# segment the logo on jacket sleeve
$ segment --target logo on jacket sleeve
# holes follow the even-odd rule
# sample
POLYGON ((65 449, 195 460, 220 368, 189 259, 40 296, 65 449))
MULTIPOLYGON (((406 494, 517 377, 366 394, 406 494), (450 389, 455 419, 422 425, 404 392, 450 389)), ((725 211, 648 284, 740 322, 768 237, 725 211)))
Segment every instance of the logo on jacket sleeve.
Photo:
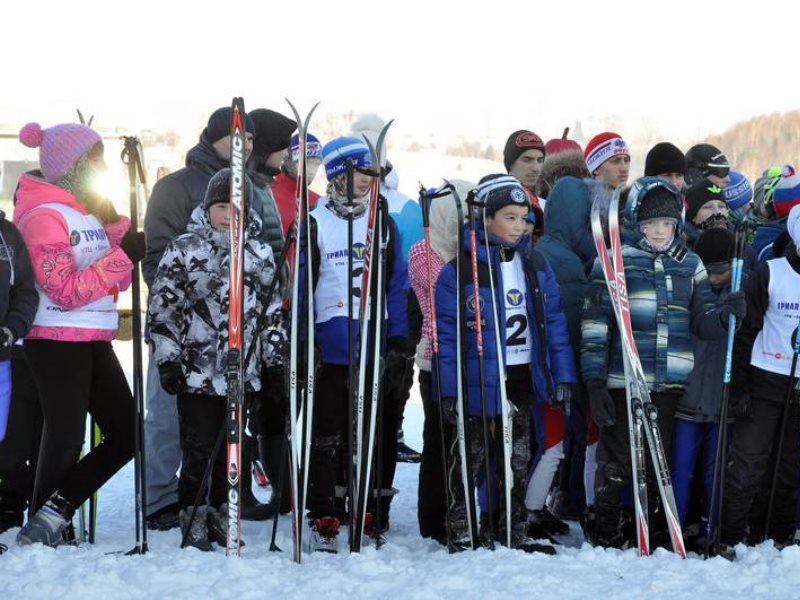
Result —
POLYGON ((75 246, 79 244, 80 242, 80 234, 77 230, 73 230, 70 232, 69 241, 71 246, 75 246))

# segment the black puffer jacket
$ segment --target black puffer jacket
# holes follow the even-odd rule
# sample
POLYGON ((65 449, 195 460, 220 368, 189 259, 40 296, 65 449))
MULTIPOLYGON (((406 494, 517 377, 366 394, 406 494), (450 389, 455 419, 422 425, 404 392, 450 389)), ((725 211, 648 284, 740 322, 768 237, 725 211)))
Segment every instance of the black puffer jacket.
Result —
POLYGON ((283 228, 280 215, 271 188, 274 178, 256 169, 250 176, 254 185, 254 194, 256 198, 253 203, 253 208, 261 219, 262 227, 259 237, 268 243, 272 249, 275 260, 280 256, 284 241, 283 228))
MULTIPOLYGON (((228 161, 219 157, 210 142, 202 134, 199 141, 187 154, 185 167, 166 176, 155 184, 145 213, 144 228, 147 241, 147 253, 142 263, 143 276, 148 286, 152 285, 161 258, 166 247, 172 240, 185 233, 193 210, 202 203, 208 182, 215 173, 221 169, 229 166, 228 161)), ((255 193, 251 206, 257 214, 262 215, 261 197, 255 193)))
MULTIPOLYGON (((5 214, 0 210, 0 326, 9 328, 15 339, 21 339, 27 334, 33 322, 38 307, 39 297, 35 287, 35 281, 33 271, 27 249, 19 232, 13 224, 5 219, 5 214)), ((10 356, 10 349, 2 348, 0 352, 0 360, 7 360, 10 356)))

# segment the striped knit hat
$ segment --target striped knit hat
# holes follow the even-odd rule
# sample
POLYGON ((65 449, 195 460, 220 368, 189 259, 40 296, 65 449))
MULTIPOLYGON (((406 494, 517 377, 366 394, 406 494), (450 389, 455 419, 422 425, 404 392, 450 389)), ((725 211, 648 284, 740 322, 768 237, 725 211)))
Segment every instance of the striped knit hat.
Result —
POLYGON ((630 152, 628 146, 619 134, 611 132, 604 132, 593 137, 588 143, 584 152, 584 155, 589 172, 593 174, 604 163, 615 156, 620 155, 630 156, 630 152))
POLYGON ((476 189, 476 196, 479 202, 485 205, 485 214, 492 217, 498 210, 510 205, 515 205, 530 208, 530 201, 527 193, 515 177, 504 174, 495 174, 482 177, 476 189))
POLYGON ((43 130, 37 122, 27 123, 20 131, 18 140, 26 146, 32 148, 39 148, 39 158, 40 168, 46 180, 52 183, 59 179, 72 169, 80 158, 91 150, 96 145, 102 142, 102 138, 96 131, 85 125, 74 123, 59 124, 43 130))
POLYGON ((363 140, 356 137, 345 136, 333 139, 322 147, 322 159, 328 181, 346 172, 348 158, 355 168, 369 168, 372 164, 369 148, 363 140))

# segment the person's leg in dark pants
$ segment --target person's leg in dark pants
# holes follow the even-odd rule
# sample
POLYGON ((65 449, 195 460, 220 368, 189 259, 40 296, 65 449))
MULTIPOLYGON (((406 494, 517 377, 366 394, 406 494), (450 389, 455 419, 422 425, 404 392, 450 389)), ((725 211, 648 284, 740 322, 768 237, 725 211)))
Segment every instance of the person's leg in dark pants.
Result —
POLYGON ((597 450, 597 470, 595 480, 595 536, 601 544, 610 542, 617 534, 620 516, 620 494, 624 486, 629 484, 631 475, 631 459, 627 415, 627 399, 625 391, 621 389, 613 389, 609 391, 614 400, 616 417, 613 425, 599 428, 599 440, 597 450))
POLYGON ((446 537, 445 521, 446 517, 446 495, 445 491, 439 411, 437 400, 432 396, 431 383, 431 375, 429 371, 420 370, 419 383, 425 418, 423 429, 423 447, 419 475, 418 498, 418 519, 420 534, 424 537, 444 541, 446 537))
POLYGON ((343 451, 347 451, 347 423, 349 395, 348 390, 348 366, 322 364, 319 370, 319 375, 315 384, 315 400, 311 449, 308 496, 306 505, 311 518, 338 516, 335 500, 335 489, 339 467, 339 459, 343 451))
MULTIPOLYGON (((768 468, 776 440, 782 408, 781 403, 751 396, 751 420, 737 422, 733 430, 733 436, 726 476, 720 535, 720 542, 731 546, 743 541, 748 515, 768 468)), ((796 447, 791 450, 796 452, 796 447)))
MULTIPOLYGON (((193 506, 216 441, 226 415, 226 401, 225 397, 182 393, 177 396, 182 463, 178 488, 179 502, 182 509, 189 509, 193 506)), ((201 498, 201 506, 206 504, 218 508, 226 501, 227 491, 225 441, 215 460, 208 485, 201 498)))
POLYGON ((5 439, 0 444, 0 532, 12 527, 21 526, 23 522, 23 514, 28 507, 33 494, 34 479, 42 431, 43 419, 37 388, 21 346, 13 346, 11 360, 12 382, 11 403, 5 439))

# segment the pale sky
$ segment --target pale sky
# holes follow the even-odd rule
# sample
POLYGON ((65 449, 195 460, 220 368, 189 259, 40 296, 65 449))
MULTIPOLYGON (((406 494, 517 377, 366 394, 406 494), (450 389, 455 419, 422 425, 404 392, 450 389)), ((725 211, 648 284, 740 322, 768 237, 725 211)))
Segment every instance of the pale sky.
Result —
POLYGON ((247 108, 267 107, 288 113, 282 97, 290 97, 303 111, 319 100, 320 112, 373 111, 397 120, 393 130, 408 135, 435 132, 502 136, 517 128, 531 128, 548 140, 581 118, 587 138, 602 129, 609 117, 631 129, 646 123, 670 139, 697 139, 759 114, 800 108, 797 51, 800 4, 794 1, 706 2, 699 0, 584 2, 552 0, 541 2, 416 0, 356 2, 347 0, 174 2, 162 0, 38 2, 13 0, 2 3, 0 122, 39 121, 43 126, 74 119, 76 106, 99 117, 104 125, 116 124, 130 128, 201 127, 210 111, 244 95, 247 108))

